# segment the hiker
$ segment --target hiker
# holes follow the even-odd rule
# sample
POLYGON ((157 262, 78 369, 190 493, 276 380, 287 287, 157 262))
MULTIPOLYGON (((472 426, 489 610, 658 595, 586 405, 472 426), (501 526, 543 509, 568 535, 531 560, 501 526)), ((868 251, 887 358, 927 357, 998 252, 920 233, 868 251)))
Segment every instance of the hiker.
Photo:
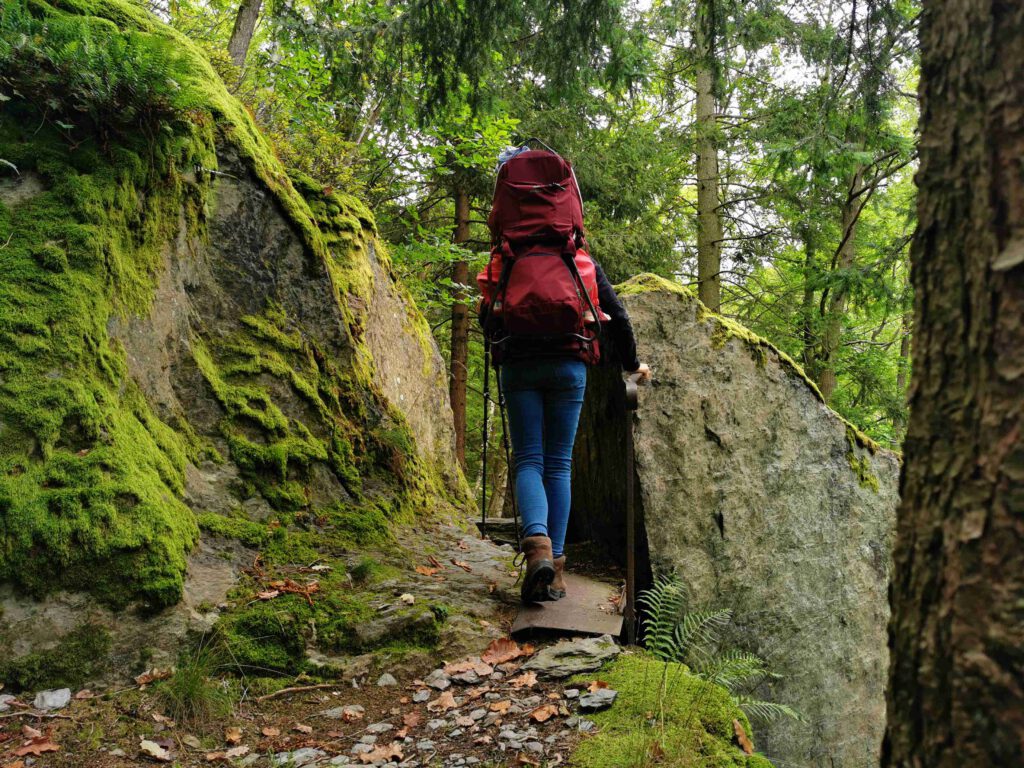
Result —
POLYGON ((507 406, 509 430, 513 447, 515 497, 522 520, 520 552, 527 565, 520 592, 523 603, 562 599, 566 595, 564 546, 570 510, 572 452, 586 384, 587 365, 598 363, 601 328, 610 336, 625 370, 645 380, 651 376, 648 366, 639 362, 629 317, 600 266, 589 256, 583 231, 582 200, 570 164, 552 151, 521 148, 502 154, 490 220, 494 248, 490 262, 477 278, 483 296, 478 314, 496 366, 507 406))

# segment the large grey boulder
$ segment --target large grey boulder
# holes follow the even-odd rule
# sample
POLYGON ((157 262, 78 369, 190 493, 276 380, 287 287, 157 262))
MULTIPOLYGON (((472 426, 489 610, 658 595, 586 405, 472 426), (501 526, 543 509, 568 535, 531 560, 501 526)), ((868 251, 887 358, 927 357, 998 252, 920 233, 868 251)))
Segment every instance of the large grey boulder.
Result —
MULTIPOLYGON (((622 287, 644 359, 654 371, 653 384, 642 391, 635 423, 637 505, 643 524, 639 554, 648 574, 675 571, 688 586, 692 607, 731 608, 735 617, 726 642, 761 655, 782 678, 762 686, 759 696, 792 706, 804 715, 806 723, 785 719, 757 728, 758 748, 780 765, 820 768, 860 768, 877 764, 885 717, 884 689, 888 662, 886 628, 889 615, 887 590, 898 488, 898 457, 871 444, 825 405, 797 366, 744 328, 711 314, 686 290, 647 275, 622 287)), ((574 511, 576 535, 623 546, 623 455, 624 425, 617 371, 605 368, 594 370, 577 450, 574 511)))

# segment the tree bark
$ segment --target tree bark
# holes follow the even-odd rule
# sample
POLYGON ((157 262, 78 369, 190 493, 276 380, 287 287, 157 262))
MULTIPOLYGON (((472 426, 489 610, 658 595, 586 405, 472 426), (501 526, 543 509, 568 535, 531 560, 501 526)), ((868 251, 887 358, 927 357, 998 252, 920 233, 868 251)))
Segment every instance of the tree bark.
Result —
MULTIPOLYGON (((456 454, 462 468, 466 469, 465 449, 466 441, 466 403, 467 391, 469 315, 463 288, 457 287, 455 301, 451 311, 450 365, 450 396, 456 443, 456 454)), ((469 241, 470 200, 467 193, 459 188, 455 194, 455 223, 454 242, 460 244, 469 241)), ((451 279, 460 287, 469 283, 468 262, 460 259, 452 264, 451 279)))
POLYGON ((891 599, 890 670, 887 731, 881 760, 884 768, 974 768, 1020 765, 1024 730, 1024 173, 1024 5, 1016 0, 925 0, 921 23, 921 122, 918 227, 912 249, 912 281, 915 291, 914 360, 891 599))
MULTIPOLYGON (((836 358, 841 340, 848 293, 845 287, 839 286, 833 290, 825 312, 819 363, 818 385, 825 402, 830 402, 836 387, 836 358)), ((842 270, 851 268, 854 262, 856 229, 863 203, 864 195, 854 196, 855 192, 860 189, 863 177, 863 168, 858 168, 854 173, 849 185, 849 194, 841 209, 841 241, 837 249, 836 268, 842 270)))
POLYGON ((697 148, 698 270, 698 297, 710 309, 717 312, 720 308, 721 247, 723 232, 720 210, 718 153, 718 134, 716 116, 715 0, 697 0, 694 40, 697 58, 695 115, 696 121, 697 148))
POLYGON ((228 45, 228 53, 233 63, 239 67, 244 66, 247 54, 259 17, 262 4, 262 0, 242 0, 237 13, 232 33, 228 45))

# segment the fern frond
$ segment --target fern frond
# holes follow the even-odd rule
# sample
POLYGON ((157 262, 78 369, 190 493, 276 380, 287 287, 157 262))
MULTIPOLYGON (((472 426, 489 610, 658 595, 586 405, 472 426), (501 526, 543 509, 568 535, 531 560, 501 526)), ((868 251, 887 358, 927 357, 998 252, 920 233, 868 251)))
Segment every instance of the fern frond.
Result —
POLYGON ((733 692, 739 687, 744 685, 751 686, 756 685, 769 675, 765 661, 757 655, 740 651, 732 650, 720 654, 712 659, 709 663, 696 666, 695 671, 701 677, 724 687, 733 692))
POLYGON ((639 601, 646 609, 647 616, 644 623, 645 639, 648 650, 657 658, 664 661, 682 661, 686 646, 679 644, 676 631, 683 616, 686 599, 685 587, 677 577, 662 574, 656 577, 653 586, 640 594, 639 601))
POLYGON ((791 718, 799 722, 805 722, 804 717, 796 710, 787 705, 755 699, 745 695, 738 695, 733 697, 733 701, 743 710, 750 720, 762 723, 769 723, 784 717, 791 718))

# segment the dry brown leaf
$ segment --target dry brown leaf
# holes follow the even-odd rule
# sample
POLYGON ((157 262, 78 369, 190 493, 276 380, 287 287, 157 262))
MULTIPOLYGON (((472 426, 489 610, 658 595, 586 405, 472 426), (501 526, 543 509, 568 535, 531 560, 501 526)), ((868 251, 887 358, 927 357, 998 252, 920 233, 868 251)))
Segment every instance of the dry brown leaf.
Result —
POLYGON ((136 677, 135 681, 137 685, 144 686, 152 682, 165 679, 171 676, 172 672, 171 670, 161 670, 154 668, 136 677))
POLYGON ((476 699, 491 691, 491 685, 482 685, 477 687, 471 688, 465 692, 466 700, 471 701, 476 699))
POLYGON ((499 700, 501 701, 492 702, 489 707, 490 710, 501 714, 505 714, 512 704, 511 700, 499 700))
POLYGON ((200 749, 202 745, 198 738, 191 734, 187 734, 181 738, 182 743, 186 744, 186 745, 195 749, 200 749))
POLYGON ((541 723, 546 721, 558 713, 558 707, 551 704, 545 704, 533 710, 530 714, 530 719, 535 721, 541 723))
POLYGON ((403 727, 396 732, 396 739, 404 739, 408 735, 409 727, 403 727))
POLYGON ((464 728, 473 726, 475 722, 471 717, 465 716, 461 716, 455 719, 456 725, 464 728))
POLYGON ((223 751, 208 753, 204 757, 208 762, 221 761, 227 761, 247 755, 250 750, 249 746, 239 746, 223 751))
POLYGON ((443 570, 444 568, 443 564, 434 557, 433 555, 428 556, 428 560, 430 564, 439 570, 443 570))
POLYGON ((28 725, 22 725, 21 731, 23 736, 28 739, 33 739, 42 737, 42 732, 28 725))
POLYGON ((464 673, 474 668, 474 660, 472 658, 456 663, 446 663, 443 669, 444 673, 449 676, 464 673))
POLYGON ((487 734, 483 734, 475 739, 473 743, 479 745, 489 744, 493 742, 493 737, 487 734))
POLYGON ((307 735, 312 734, 313 728, 310 726, 302 724, 296 724, 292 729, 296 731, 307 735))
POLYGON ((403 716, 403 722, 404 726, 411 728, 418 726, 422 721, 422 715, 418 712, 409 712, 403 716))
POLYGON ((453 558, 451 560, 452 564, 462 569, 468 573, 472 571, 472 567, 468 564, 462 561, 457 560, 453 558))
POLYGON ((441 694, 438 698, 432 701, 427 703, 427 709, 432 712, 443 712, 457 707, 453 694, 449 690, 441 694))
POLYGON ((261 734, 265 737, 271 738, 276 737, 280 735, 280 729, 276 727, 266 726, 261 729, 261 734))
POLYGON ((588 686, 588 691, 592 693, 600 689, 608 688, 608 683, 604 681, 598 680, 593 680, 588 686))
POLYGON ((273 589, 275 590, 270 590, 258 592, 257 595, 258 599, 264 601, 273 599, 277 597, 281 594, 279 590, 273 589))
POLYGON ((437 573, 439 569, 420 565, 414 567, 416 572, 422 575, 429 576, 433 576, 437 573))
POLYGON ((18 760, 11 763, 7 764, 6 768, 25 768, 25 764, 23 760, 18 760))
POLYGON ((744 753, 749 755, 754 753, 754 748, 753 744, 748 737, 743 726, 739 720, 734 720, 733 725, 735 736, 737 743, 742 749, 744 753))
POLYGON ((555 692, 551 692, 547 694, 547 698, 553 700, 558 700, 562 697, 559 693, 555 692))
POLYGON ((360 761, 364 763, 374 763, 382 761, 390 762, 394 760, 399 763, 403 758, 403 751, 399 742, 394 741, 387 745, 381 745, 377 747, 369 753, 363 753, 359 755, 360 761))
POLYGON ((525 672, 514 678, 509 679, 509 683, 515 688, 520 689, 518 688, 530 687, 536 684, 537 680, 537 675, 533 672, 525 672))
POLYGON ((524 753, 522 753, 517 756, 516 766, 517 765, 541 766, 542 765, 531 757, 528 756, 524 753))
POLYGON ((404 705, 409 704, 411 700, 410 697, 406 696, 402 696, 400 699, 400 703, 404 705))
POLYGON ((157 712, 154 712, 150 714, 152 718, 155 722, 163 724, 173 724, 173 720, 157 712))
POLYGON ((239 727, 233 726, 225 729, 224 741, 230 744, 237 744, 241 742, 242 738, 242 729, 239 727))
POLYGON ((342 720, 347 723, 355 722, 364 718, 364 712, 354 707, 345 707, 342 712, 342 720))
POLYGON ((139 747, 139 751, 148 757, 161 762, 172 762, 173 758, 166 748, 153 741, 143 739, 140 743, 139 747))
POLYGON ((87 689, 83 689, 76 693, 74 697, 77 700, 82 700, 94 698, 95 694, 91 690, 87 689))
POLYGON ((524 654, 524 650, 513 640, 509 638, 496 638, 489 645, 481 657, 483 662, 493 665, 501 664, 508 661, 518 658, 524 654))
POLYGON ((20 747, 14 750, 13 755, 20 757, 30 755, 38 756, 44 753, 60 751, 60 746, 52 742, 48 737, 43 736, 39 736, 31 739, 20 747))

